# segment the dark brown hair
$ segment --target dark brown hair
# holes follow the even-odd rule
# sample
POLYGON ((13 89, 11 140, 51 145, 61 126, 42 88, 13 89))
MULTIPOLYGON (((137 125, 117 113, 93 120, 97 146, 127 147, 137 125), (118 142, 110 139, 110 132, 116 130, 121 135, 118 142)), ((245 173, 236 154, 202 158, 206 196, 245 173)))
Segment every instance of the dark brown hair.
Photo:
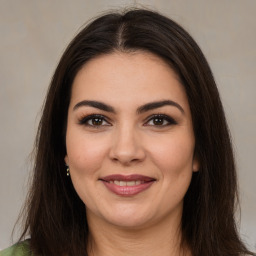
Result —
POLYGON ((86 62, 97 56, 117 51, 127 52, 136 51, 144 51, 153 53, 165 60, 177 74, 186 91, 191 110, 196 143, 196 153, 200 161, 200 171, 193 174, 192 181, 184 199, 184 207, 182 219, 182 231, 183 241, 188 244, 194 256, 235 256, 248 254, 252 255, 240 240, 236 226, 234 215, 237 196, 237 180, 230 137, 218 91, 212 73, 206 60, 199 47, 187 32, 173 21, 155 12, 138 9, 117 13, 106 14, 98 18, 83 29, 73 40, 67 48, 62 57, 53 76, 46 99, 38 131, 35 148, 36 152, 32 185, 24 213, 25 217, 25 224, 22 238, 28 233, 31 238, 30 242, 32 250, 36 255, 48 256, 72 255, 79 256, 86 255, 88 231, 85 206, 78 196, 73 187, 71 180, 67 178, 64 160, 66 153, 65 138, 67 115, 70 98, 72 83, 77 73, 86 62))

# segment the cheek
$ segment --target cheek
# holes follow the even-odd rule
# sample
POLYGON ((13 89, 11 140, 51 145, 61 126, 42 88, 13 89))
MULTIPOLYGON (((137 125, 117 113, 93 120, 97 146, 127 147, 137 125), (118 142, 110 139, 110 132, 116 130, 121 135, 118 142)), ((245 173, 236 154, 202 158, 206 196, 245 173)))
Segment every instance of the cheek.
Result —
POLYGON ((192 166, 194 150, 194 139, 189 136, 183 135, 176 135, 167 139, 159 140, 158 139, 158 143, 155 143, 150 152, 152 158, 155 163, 161 170, 163 175, 182 175, 186 172, 192 172, 192 166))
POLYGON ((96 138, 85 136, 86 135, 81 136, 77 133, 74 134, 70 133, 66 139, 67 153, 68 157, 69 165, 73 173, 80 176, 93 174, 97 170, 101 167, 104 157, 106 153, 106 146, 101 140, 101 144, 96 138))
POLYGON ((158 211, 161 212, 169 213, 175 209, 179 206, 182 208, 183 199, 188 189, 192 176, 192 167, 194 147, 194 141, 193 137, 187 136, 185 133, 179 136, 179 132, 161 139, 158 137, 158 143, 155 139, 154 147, 152 147, 150 152, 151 158, 159 172, 160 177, 159 179, 161 188, 158 194, 155 198, 156 202, 160 201, 158 211))
POLYGON ((101 167, 102 166, 104 157, 106 153, 106 148, 104 143, 99 143, 99 140, 98 140, 92 136, 89 137, 85 134, 76 130, 75 132, 68 132, 66 139, 66 145, 67 149, 68 163, 70 168, 70 172, 73 185, 77 193, 85 205, 89 206, 94 207, 94 201, 100 200, 100 195, 95 188, 95 182, 98 178, 101 167))

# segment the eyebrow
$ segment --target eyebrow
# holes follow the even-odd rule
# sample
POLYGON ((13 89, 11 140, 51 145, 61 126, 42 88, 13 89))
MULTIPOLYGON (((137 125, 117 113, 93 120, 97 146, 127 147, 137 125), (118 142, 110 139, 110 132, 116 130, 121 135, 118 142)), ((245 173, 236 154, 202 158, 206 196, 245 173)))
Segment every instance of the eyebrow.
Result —
POLYGON ((182 113, 183 114, 185 113, 184 109, 176 102, 171 100, 161 100, 163 101, 159 101, 148 103, 138 108, 137 111, 138 114, 146 112, 150 110, 162 107, 168 105, 173 106, 179 109, 182 113))
POLYGON ((106 104, 101 102, 95 101, 83 100, 85 101, 82 101, 78 103, 74 106, 73 110, 75 110, 80 107, 83 106, 89 106, 100 109, 101 110, 108 112, 115 113, 115 112, 114 108, 109 105, 106 104))
MULTIPOLYGON (((179 109, 182 113, 183 114, 185 113, 184 109, 176 102, 171 100, 163 100, 161 101, 151 102, 146 104, 139 107, 136 112, 139 114, 158 108, 168 105, 171 106, 173 106, 179 109)), ((107 112, 116 113, 116 112, 113 107, 104 103, 97 101, 84 100, 76 104, 73 109, 74 110, 78 109, 79 107, 86 106, 94 107, 107 112)))

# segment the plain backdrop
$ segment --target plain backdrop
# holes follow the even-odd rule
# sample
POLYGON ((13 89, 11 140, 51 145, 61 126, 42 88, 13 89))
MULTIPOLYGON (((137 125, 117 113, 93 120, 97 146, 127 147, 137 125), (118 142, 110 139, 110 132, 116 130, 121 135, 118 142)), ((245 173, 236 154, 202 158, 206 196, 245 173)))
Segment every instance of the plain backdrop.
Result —
POLYGON ((251 249, 256 250, 256 194, 255 190, 256 172, 255 168, 256 152, 256 37, 256 0, 151 0, 146 1, 110 0, 36 0, 0 0, 0 149, 0 250, 12 244, 11 237, 11 232, 25 198, 27 190, 27 181, 31 167, 30 154, 32 150, 41 108, 50 80, 58 61, 68 43, 84 24, 90 19, 109 9, 118 9, 126 6, 145 6, 161 12, 181 24, 196 40, 208 59, 216 79, 226 113, 234 143, 238 169, 241 199, 241 226, 240 233, 251 249))

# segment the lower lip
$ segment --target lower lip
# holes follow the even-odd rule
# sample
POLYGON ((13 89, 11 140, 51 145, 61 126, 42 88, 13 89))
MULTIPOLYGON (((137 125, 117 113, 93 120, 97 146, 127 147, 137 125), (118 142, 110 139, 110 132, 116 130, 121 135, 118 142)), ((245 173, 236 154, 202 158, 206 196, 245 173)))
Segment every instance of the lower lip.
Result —
POLYGON ((144 191, 150 187, 153 183, 155 181, 152 181, 144 183, 138 185, 130 186, 119 186, 113 183, 105 182, 107 181, 102 181, 105 186, 112 192, 120 196, 125 196, 127 197, 135 195, 140 193, 144 191))

